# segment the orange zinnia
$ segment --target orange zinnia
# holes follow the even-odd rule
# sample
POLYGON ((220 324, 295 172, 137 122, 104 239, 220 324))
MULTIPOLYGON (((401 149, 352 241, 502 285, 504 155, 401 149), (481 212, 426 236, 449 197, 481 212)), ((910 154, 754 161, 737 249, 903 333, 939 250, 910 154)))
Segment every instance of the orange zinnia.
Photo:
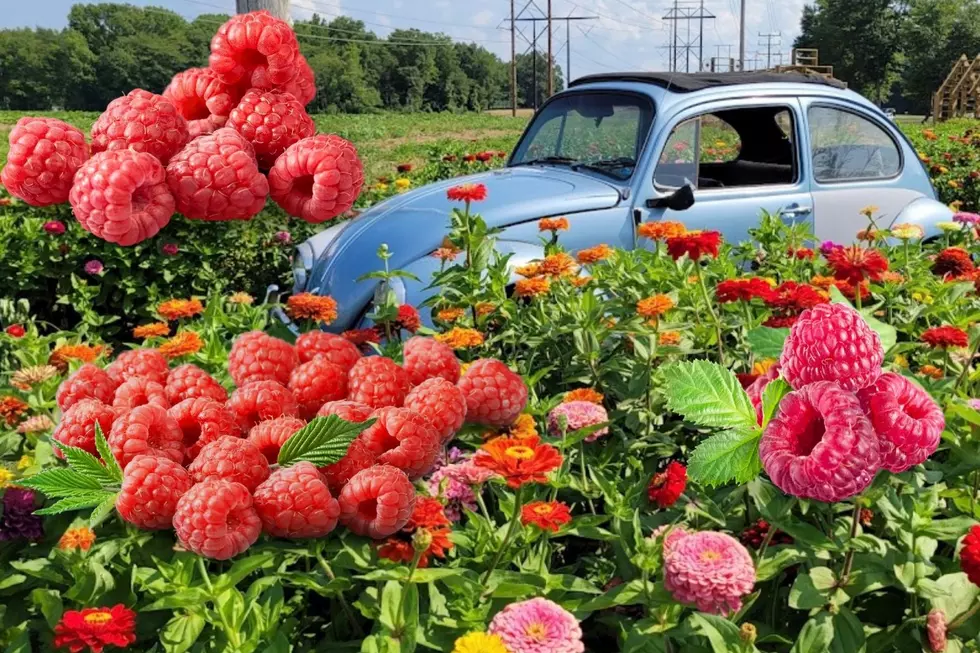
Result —
POLYGON ((438 312, 436 317, 441 321, 448 322, 453 322, 464 317, 465 313, 464 309, 456 307, 457 308, 451 308, 443 309, 438 312))
POLYGON ((525 265, 516 267, 515 270, 516 274, 527 278, 531 278, 539 276, 542 274, 542 269, 540 263, 530 263, 525 265))
POLYGON ((96 539, 95 533, 90 529, 84 526, 66 530, 60 539, 58 544, 58 548, 64 551, 68 551, 76 549, 80 549, 85 551, 89 550, 96 539))
POLYGON ((326 324, 332 323, 337 318, 337 303, 331 296, 320 296, 309 293, 301 293, 288 297, 286 311, 293 319, 308 319, 326 324))
POLYGON ((171 321, 195 316, 203 312, 204 308, 201 302, 195 299, 173 299, 161 303, 157 308, 157 313, 166 319, 171 321))
POLYGON ((655 221, 641 224, 637 229, 638 236, 654 240, 666 240, 664 239, 680 236, 686 233, 686 228, 681 222, 665 221, 655 221))
POLYGON ((604 399, 604 395, 591 388, 579 388, 565 393, 563 399, 563 403, 567 403, 577 401, 583 401, 599 405, 603 403, 604 399))
POLYGON ((453 247, 444 247, 437 248, 432 254, 432 256, 443 261, 452 261, 461 251, 453 247))
POLYGON ((476 314, 481 317, 489 314, 495 311, 497 307, 494 303, 488 302, 479 302, 475 307, 476 314))
POLYGON ((934 379, 942 379, 944 375, 943 370, 933 365, 927 364, 919 367, 919 372, 934 379))
POLYGON ((558 501, 535 501, 522 506, 521 523, 526 526, 532 524, 542 529, 555 533, 564 525, 571 521, 570 509, 565 503, 558 501))
POLYGON ((168 335, 170 331, 169 324, 158 322, 139 326, 133 329, 133 337, 140 339, 145 339, 153 337, 159 337, 168 335))
POLYGON ((569 279, 570 283, 574 286, 578 288, 583 287, 592 281, 592 277, 588 276, 577 276, 569 279))
POLYGON ((593 264, 606 259, 612 254, 612 250, 607 244, 601 244, 594 247, 582 250, 577 253, 577 260, 583 264, 593 264))
POLYGON ((667 346, 675 346, 680 344, 681 340, 681 333, 674 331, 666 331, 659 334, 658 339, 659 344, 667 346))
POLYGON ((501 436, 487 442, 481 446, 474 459, 475 463, 503 477, 511 488, 517 488, 527 483, 547 483, 547 474, 561 466, 563 457, 556 447, 546 444, 542 444, 537 436, 523 438, 501 436))
POLYGON ((542 218, 538 223, 539 231, 563 231, 569 229, 569 223, 566 217, 561 217, 557 218, 542 218))
POLYGON ((17 423, 21 417, 29 408, 28 404, 14 396, 9 395, 0 397, 0 419, 3 419, 7 425, 11 426, 17 423))
POLYGON ((674 307, 674 302, 669 296, 662 294, 658 294, 641 300, 637 302, 636 309, 638 315, 645 318, 651 319, 656 319, 674 307))
POLYGON ((159 353, 169 360, 183 356, 196 353, 203 348, 204 343, 199 334, 193 331, 183 331, 178 333, 172 338, 162 344, 158 349, 159 353))
POLYGON ((479 346, 483 344, 484 338, 480 332, 474 329, 456 327, 447 332, 435 335, 434 338, 439 342, 446 344, 454 349, 465 349, 479 346))
POLYGON ((547 256, 539 265, 541 274, 551 277, 560 277, 570 275, 576 271, 577 267, 573 258, 569 254, 562 252, 547 256))
POLYGON ((449 537, 451 533, 451 521, 446 517, 444 506, 437 498, 419 496, 416 501, 411 517, 402 530, 390 537, 379 547, 378 556, 397 562, 411 563, 415 556, 414 541, 421 533, 428 542, 426 549, 421 553, 418 566, 422 568, 427 567, 431 556, 445 559, 448 551, 454 546, 449 537))
POLYGON ((531 298, 537 296, 548 293, 550 289, 550 280, 546 277, 536 277, 534 278, 518 280, 515 285, 515 296, 531 298))

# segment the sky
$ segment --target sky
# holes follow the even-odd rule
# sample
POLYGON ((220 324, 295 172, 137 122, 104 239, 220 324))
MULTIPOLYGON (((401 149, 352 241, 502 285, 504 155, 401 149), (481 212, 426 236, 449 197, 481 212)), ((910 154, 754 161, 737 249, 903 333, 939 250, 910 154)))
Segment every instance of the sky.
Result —
MULTIPOLYGON (((570 28, 572 78, 600 72, 668 70, 672 22, 664 16, 698 14, 701 0, 681 0, 675 13, 673 0, 552 0, 552 16, 588 16, 595 20, 574 21, 570 28)), ((508 61, 510 56, 510 0, 290 0, 295 18, 304 18, 315 12, 327 18, 345 15, 363 21, 368 29, 383 37, 395 28, 412 28, 443 33, 458 41, 479 43, 508 61)), ((746 68, 766 67, 766 41, 771 42, 771 63, 788 62, 793 41, 799 32, 799 19, 806 0, 746 0, 746 68), (760 34, 780 34, 768 39, 760 34)), ((704 12, 716 16, 703 22, 705 69, 714 55, 723 59, 726 67, 728 57, 738 57, 739 0, 703 0, 704 12)), ((25 27, 64 28, 69 8, 79 0, 44 0, 37 2, 6 1, 0 16, 0 28, 25 27)), ((235 0, 128 0, 133 5, 166 7, 190 18, 202 13, 233 13, 235 0)), ((546 16, 548 0, 515 0, 517 13, 526 18, 546 16)), ((566 30, 564 21, 557 22, 553 33, 553 50, 561 68, 566 68, 566 30)), ((676 21, 681 46, 688 38, 697 39, 700 20, 676 21)), ((517 52, 530 51, 533 24, 529 20, 520 24, 525 37, 517 36, 517 52)), ((686 65, 683 49, 678 57, 678 69, 698 69, 697 51, 693 51, 686 65)), ((536 22, 539 29, 538 46, 543 52, 548 47, 544 22, 536 22)))

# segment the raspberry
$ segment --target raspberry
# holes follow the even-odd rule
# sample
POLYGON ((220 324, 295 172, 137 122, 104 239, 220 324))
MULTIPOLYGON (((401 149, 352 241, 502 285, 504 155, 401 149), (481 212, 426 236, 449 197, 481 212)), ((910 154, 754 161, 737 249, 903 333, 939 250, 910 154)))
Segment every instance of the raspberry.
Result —
MULTIPOLYGON (((318 469, 323 474, 332 493, 337 495, 355 474, 374 465, 376 460, 375 456, 359 437, 351 443, 346 454, 337 462, 318 469)), ((346 402, 333 402, 337 404, 346 402)))
POLYGON ((338 365, 348 372, 362 356, 356 345, 341 336, 318 330, 302 333, 296 340, 295 346, 300 362, 305 364, 317 356, 322 356, 332 363, 338 365))
POLYGON ((194 397, 182 401, 173 406, 168 412, 177 423, 183 434, 183 444, 187 461, 194 461, 203 447, 225 436, 240 437, 241 431, 235 415, 222 404, 206 397, 194 397))
POLYGON ((376 410, 373 415, 378 420, 359 436, 367 447, 375 454, 378 464, 392 465, 401 469, 412 479, 416 479, 430 471, 440 450, 441 441, 438 434, 425 417, 408 409, 388 407, 376 410))
POLYGON ((326 402, 340 400, 347 396, 348 384, 348 377, 346 371, 341 367, 330 362, 322 357, 317 357, 307 363, 303 363, 292 372, 288 387, 293 393, 299 403, 300 415, 305 419, 311 419, 316 416, 318 410, 326 402))
POLYGON ((410 391, 405 400, 404 407, 424 417, 434 428, 442 444, 449 442, 460 428, 465 420, 467 410, 465 398, 461 390, 452 383, 443 378, 436 377, 424 381, 410 391))
POLYGON ((223 436, 205 445, 188 469, 195 482, 202 482, 210 478, 221 479, 241 483, 252 493, 270 474, 269 463, 256 446, 248 440, 230 436, 223 436))
POLYGON ((190 68, 176 74, 163 92, 163 96, 172 102, 178 112, 186 119, 190 139, 210 133, 224 126, 230 112, 237 103, 238 98, 235 89, 221 82, 216 73, 208 68, 190 68))
POLYGON ((44 206, 67 202, 75 173, 90 155, 83 132, 59 119, 26 117, 18 120, 8 137, 10 147, 6 165, 0 173, 0 181, 11 194, 34 206, 44 206))
POLYGON ((408 374, 413 385, 418 385, 427 379, 438 377, 442 378, 453 384, 458 382, 460 375, 460 364, 453 351, 450 347, 431 338, 416 336, 407 340, 404 346, 404 362, 403 366, 408 374))
POLYGON ((367 536, 376 539, 382 539, 395 533, 405 526, 412 514, 416 500, 414 487, 404 472, 397 468, 389 465, 375 465, 354 475, 340 493, 338 499, 341 510, 340 522, 357 535, 367 536))
POLYGON ((841 304, 822 304, 804 312, 793 326, 784 346, 780 360, 781 373, 794 389, 798 389, 817 381, 832 381, 838 383, 843 389, 855 391, 870 385, 880 376, 884 354, 879 337, 867 324, 856 310, 841 304))
POLYGON ((226 405, 235 415, 241 430, 246 433, 258 423, 280 417, 296 417, 299 413, 298 404, 290 391, 283 386, 273 381, 256 381, 236 390, 229 399, 226 405))
POLYGON ((119 384, 137 376, 159 384, 165 386, 167 382, 170 370, 166 359, 156 349, 135 349, 122 352, 106 369, 106 372, 119 384))
POLYGON ((759 452, 764 468, 774 484, 788 495, 828 502, 840 501, 857 495, 870 485, 879 467, 880 456, 878 441, 871 423, 865 416, 856 395, 829 381, 818 381, 786 395, 782 400, 778 411, 767 427, 761 439, 759 452))
POLYGON ((275 537, 296 538, 322 537, 333 531, 336 526, 340 512, 339 503, 331 494, 325 479, 311 462, 301 462, 293 466, 278 469, 254 491, 254 505, 262 521, 264 532, 275 537))
POLYGON ((762 425, 764 417, 763 413, 762 394, 766 386, 775 379, 779 377, 779 364, 775 363, 763 374, 757 378, 746 388, 746 392, 755 410, 758 423, 762 425))
POLYGON ((125 467, 132 459, 141 454, 152 455, 168 458, 180 464, 184 458, 183 433, 175 419, 168 414, 167 410, 159 406, 149 404, 137 407, 120 415, 113 424, 107 439, 114 455, 121 466, 125 467))
POLYGON ((943 412, 933 399, 920 387, 905 377, 894 373, 884 373, 872 385, 858 392, 858 397, 877 435, 881 456, 881 467, 895 473, 900 473, 925 461, 937 449, 945 423, 943 412))
POLYGON ((310 103, 314 98, 316 93, 315 76, 313 71, 300 51, 297 55, 296 62, 294 66, 296 70, 296 75, 293 79, 282 86, 281 90, 289 93, 295 97, 304 107, 310 103))
POLYGON ((267 178, 259 172, 252 146, 234 129, 223 128, 195 139, 174 156, 167 165, 167 184, 175 199, 176 209, 188 218, 210 221, 248 220, 260 212, 265 205, 268 188, 267 178))
POLYGON ((186 469, 179 464, 167 458, 145 455, 138 455, 125 468, 123 482, 115 504, 117 511, 124 520, 143 529, 155 530, 171 528, 174 515, 179 500, 193 485, 190 475, 186 469))
MULTIPOLYGON (((83 398, 71 405, 63 414, 61 420, 52 435, 52 439, 63 444, 80 448, 98 457, 95 441, 95 424, 98 423, 104 435, 108 437, 116 417, 115 411, 109 406, 95 399, 87 399, 83 398)), ((61 456, 60 450, 55 446, 56 453, 61 456)))
POLYGON ((169 99, 142 89, 136 89, 124 96, 112 100, 93 125, 91 131, 93 153, 126 149, 150 154, 164 164, 186 144, 189 138, 188 123, 169 99))
POLYGON ((333 219, 349 210, 360 193, 364 181, 363 166, 353 145, 339 136, 319 134, 299 141, 289 146, 275 162, 269 173, 270 195, 287 213, 311 223, 320 223, 333 219))
POLYGON ((289 382, 291 373, 298 363, 298 358, 294 349, 290 344, 259 331, 252 331, 241 335, 235 340, 230 351, 228 365, 230 374, 235 383, 240 387, 254 381, 269 380, 275 381, 284 386, 289 382))
POLYGON ((209 68, 214 71, 222 82, 246 88, 254 87, 264 89, 290 82, 296 75, 296 63, 299 47, 295 34, 288 24, 263 10, 234 16, 219 28, 211 41, 210 47, 209 68))
POLYGON ((101 239, 123 246, 130 246, 155 236, 169 221, 174 212, 175 202, 166 184, 166 172, 160 162, 150 154, 124 150, 97 153, 77 171, 69 197, 74 214, 83 228, 101 239))
POLYGON ((206 397, 221 403, 227 402, 228 396, 227 391, 207 372, 193 364, 184 364, 170 371, 165 388, 168 400, 174 405, 185 399, 197 397, 206 397))
POLYGON ((390 406, 401 406, 411 387, 411 383, 406 372, 391 359, 379 356, 363 357, 351 368, 349 375, 349 399, 375 408, 390 406))
POLYGON ((281 417, 264 421, 253 427, 248 434, 248 439, 265 457, 270 464, 277 462, 279 452, 283 444, 295 433, 307 424, 304 420, 293 417, 281 417))
POLYGON ((497 359, 481 359, 471 364, 457 385, 462 390, 467 402, 467 421, 497 427, 503 427, 511 425, 525 408, 528 400, 528 391, 523 379, 497 359))
POLYGON ((334 401, 323 404, 317 413, 317 416, 323 416, 336 415, 342 419, 349 422, 363 422, 370 418, 374 409, 367 405, 352 401, 334 401))
POLYGON ((314 122, 306 112, 303 105, 292 94, 271 90, 264 91, 254 88, 245 93, 238 105, 231 112, 226 125, 242 135, 254 148, 258 164, 264 169, 270 169, 287 148, 302 139, 312 136, 316 130, 314 122))
POLYGON ((67 379, 60 384, 56 396, 59 408, 64 412, 76 403, 84 399, 95 399, 104 404, 111 404, 118 384, 106 371, 92 364, 86 363, 67 379))
POLYGON ((168 409, 171 407, 163 386, 144 377, 135 376, 122 383, 116 390, 112 404, 115 409, 125 411, 141 405, 152 404, 168 409))
POLYGON ((261 532, 261 521, 253 506, 253 499, 247 488, 239 483, 225 480, 209 479, 190 488, 178 501, 173 523, 178 538, 183 546, 194 553, 219 560, 225 560, 243 552, 257 540, 261 532))

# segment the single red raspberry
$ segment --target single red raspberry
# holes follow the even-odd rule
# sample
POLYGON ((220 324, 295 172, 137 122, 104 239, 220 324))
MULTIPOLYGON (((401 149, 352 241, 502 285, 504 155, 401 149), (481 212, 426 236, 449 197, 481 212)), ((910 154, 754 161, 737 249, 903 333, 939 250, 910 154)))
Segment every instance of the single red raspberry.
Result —
POLYGON ((869 486, 879 468, 880 458, 878 439, 856 396, 830 381, 818 381, 786 395, 781 401, 778 412, 769 423, 761 439, 759 452, 764 468, 774 484, 788 495, 828 502, 841 501, 857 495, 869 486))
POLYGON ((0 173, 0 182, 13 195, 34 206, 44 206, 67 202, 75 173, 89 157, 89 149, 83 133, 78 129, 60 120, 49 118, 23 117, 18 120, 8 137, 9 147, 6 164, 0 173))
POLYGON ((226 405, 235 415, 241 429, 243 433, 247 433, 254 426, 263 421, 270 420, 280 417, 297 417, 299 413, 299 407, 291 392, 285 387, 274 381, 255 381, 234 391, 226 405))
POLYGON ((272 536, 288 538, 301 538, 322 537, 330 533, 336 527, 340 511, 339 503, 331 494, 325 479, 313 464, 308 462, 300 462, 293 466, 278 469, 254 491, 254 503, 263 525, 263 531, 272 536))
POLYGON ((746 388, 746 392, 755 410, 758 422, 761 426, 764 418, 762 400, 762 394, 768 384, 779 377, 779 364, 775 363, 763 374, 759 376, 746 388))
POLYGON ((142 454, 158 456, 168 458, 179 464, 184 460, 183 433, 174 418, 169 415, 166 409, 156 405, 149 404, 140 406, 122 414, 115 420, 107 437, 108 442, 117 461, 124 467, 135 457, 142 454))
POLYGON ((116 382, 120 384, 132 378, 139 377, 165 386, 170 372, 167 360, 156 349, 135 349, 122 352, 105 370, 116 382))
POLYGON ((168 399, 173 406, 185 399, 197 397, 204 397, 212 399, 220 403, 226 402, 228 398, 227 392, 221 384, 205 371, 194 364, 184 364, 170 371, 165 388, 168 399))
POLYGON ((273 380, 284 386, 289 382, 291 373, 298 363, 298 357, 293 347, 288 343, 259 331, 253 331, 240 335, 233 344, 229 355, 228 368, 233 380, 240 387, 254 381, 273 380))
POLYGON ((843 304, 822 304, 804 312, 793 326, 785 342, 780 361, 781 373, 794 389, 798 389, 817 381, 834 381, 846 390, 855 391, 873 384, 880 374, 884 355, 879 337, 867 324, 857 311, 843 304))
POLYGON ((481 359, 471 364, 457 384, 464 394, 467 404, 467 421, 497 427, 503 427, 511 425, 525 408, 528 400, 528 391, 523 379, 497 359, 481 359))
POLYGON ((290 145, 276 161, 269 173, 270 197, 289 214, 311 223, 320 223, 333 219, 349 210, 359 195, 364 181, 363 166, 353 145, 339 136, 322 134, 303 139, 290 145))
POLYGON ((187 469, 195 482, 202 482, 210 478, 221 479, 242 483, 251 493, 270 476, 269 464, 262 452, 249 440, 231 436, 222 436, 202 447, 199 454, 187 469))
POLYGON ((148 153, 164 164, 186 144, 189 138, 187 122, 169 99, 142 89, 136 89, 124 96, 112 100, 93 125, 91 131, 93 153, 117 150, 129 150, 148 153))
POLYGON ((892 373, 884 373, 872 385, 858 392, 858 397, 877 434, 882 457, 881 466, 894 473, 900 473, 925 461, 937 449, 945 423, 943 412, 928 393, 904 376, 892 373))
MULTIPOLYGON (((377 459, 373 453, 359 437, 351 443, 347 452, 341 460, 318 470, 323 474, 332 493, 338 494, 355 474, 374 465, 377 459)), ((346 402, 333 402, 337 404, 346 402)))
POLYGON ((265 457, 270 464, 277 462, 280 450, 284 443, 295 433, 307 425, 304 420, 294 417, 280 417, 261 422, 253 427, 248 434, 248 439, 265 457))
POLYGON ((163 92, 163 96, 172 102, 178 111, 186 120, 190 139, 210 133, 224 126, 230 112, 240 98, 235 88, 222 83, 216 73, 208 68, 191 68, 177 73, 163 92))
POLYGON ((401 406, 412 385, 406 371, 389 358, 377 356, 362 357, 351 369, 349 376, 349 399, 375 408, 390 406, 401 406))
POLYGON ((199 555, 220 560, 228 559, 245 551, 257 540, 261 532, 261 521, 253 505, 253 499, 248 489, 240 483, 217 479, 210 479, 193 486, 179 499, 173 519, 173 523, 178 539, 185 548, 199 555))
POLYGON ((347 373, 362 356, 356 345, 341 336, 317 330, 300 334, 295 343, 295 347, 301 363, 308 362, 318 355, 325 357, 328 361, 342 367, 347 373))
POLYGON ((171 528, 178 501, 193 485, 190 475, 186 469, 179 464, 167 458, 148 455, 140 455, 133 458, 125 468, 123 482, 115 504, 117 511, 124 520, 143 529, 154 530, 171 528))
POLYGON ((86 363, 67 379, 61 383, 56 394, 57 403, 62 412, 67 411, 74 404, 84 399, 95 399, 102 403, 109 405, 113 402, 115 390, 118 384, 106 371, 92 364, 86 363))
POLYGON ((359 436, 367 447, 375 454, 378 464, 388 464, 402 469, 413 481, 430 471, 440 450, 441 442, 438 434, 426 418, 419 414, 403 408, 386 407, 376 410, 373 415, 378 420, 359 436))
POLYGON ((404 361, 403 365, 413 385, 417 385, 430 378, 440 377, 454 384, 458 382, 460 375, 460 364, 452 348, 431 338, 416 336, 407 340, 404 346, 404 361))
POLYGON ((443 378, 435 377, 424 381, 410 391, 405 400, 404 407, 425 417, 435 430, 442 444, 449 442, 460 428, 465 420, 467 411, 466 400, 461 390, 452 383, 443 378))
POLYGON ((168 409, 172 406, 167 398, 164 386, 145 377, 136 376, 130 378, 124 382, 116 389, 112 405, 115 410, 126 411, 141 405, 152 404, 168 409))
POLYGON ((344 369, 321 356, 300 365, 292 372, 288 387, 293 393, 299 405, 300 416, 306 419, 311 419, 316 416, 318 410, 326 402, 341 400, 347 396, 348 386, 348 375, 344 369))
POLYGON ((265 169, 270 169, 287 148, 302 139, 312 136, 316 131, 315 124, 299 101, 289 93, 270 90, 264 91, 254 88, 244 95, 239 103, 231 112, 226 126, 237 131, 253 146, 259 166, 265 169))
POLYGON ((340 522, 357 535, 367 536, 376 539, 382 539, 395 533, 405 526, 412 514, 416 500, 414 486, 403 471, 390 465, 375 465, 354 475, 339 494, 338 499, 341 509, 340 522))
POLYGON ((167 186, 165 169, 155 157, 147 153, 128 150, 99 152, 83 164, 76 173, 69 198, 74 214, 83 228, 101 239, 123 246, 130 246, 155 236, 170 220, 174 212, 175 201, 167 186))
POLYGON ((283 91, 290 93, 305 107, 314 99, 316 92, 315 75, 304 56, 299 52, 294 67, 296 71, 296 76, 290 81, 280 87, 283 91))
POLYGON ((223 128, 193 140, 172 158, 167 166, 167 184, 175 199, 176 209, 187 218, 210 221, 249 220, 264 208, 268 191, 267 178, 259 172, 252 146, 235 129, 223 128))
POLYGON ((183 445, 185 449, 185 461, 194 461, 203 447, 225 436, 240 437, 242 433, 234 413, 222 404, 206 397, 192 397, 176 404, 168 411, 180 427, 183 434, 183 445))
POLYGON ((971 527, 962 541, 962 546, 959 553, 960 557, 960 564, 961 568, 971 582, 976 585, 980 585, 980 525, 975 525, 971 527))
POLYGON ((288 24, 263 10, 234 16, 219 28, 211 41, 210 47, 209 68, 214 71, 222 82, 240 87, 265 89, 289 83, 297 73, 295 66, 299 48, 295 34, 288 24))
POLYGON ((370 418, 374 409, 367 405, 352 401, 334 401, 323 404, 316 415, 324 417, 332 415, 336 415, 345 421, 358 423, 363 422, 370 418))
MULTIPOLYGON (((95 424, 99 425, 103 433, 107 437, 116 418, 116 413, 111 407, 95 399, 82 399, 72 404, 63 414, 61 420, 52 434, 52 439, 63 444, 82 449, 98 457, 98 453, 95 443, 95 424)), ((61 450, 55 445, 55 452, 62 458, 61 450)))

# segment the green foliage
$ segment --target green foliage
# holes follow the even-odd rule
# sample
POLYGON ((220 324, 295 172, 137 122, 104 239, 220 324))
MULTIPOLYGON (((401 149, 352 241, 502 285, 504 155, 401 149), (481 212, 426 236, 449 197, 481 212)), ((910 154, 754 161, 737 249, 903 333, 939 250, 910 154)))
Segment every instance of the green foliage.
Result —
POLYGON ((689 421, 702 426, 724 428, 753 428, 756 423, 755 412, 749 399, 732 372, 714 363, 704 360, 695 360, 675 363, 664 370, 663 374, 667 382, 667 403, 671 410, 682 415, 689 421))
POLYGON ((278 455, 278 464, 285 467, 301 461, 311 462, 320 467, 332 464, 338 461, 345 455, 350 444, 360 433, 377 421, 373 419, 358 423, 347 422, 334 415, 326 417, 317 417, 291 436, 283 445, 278 455))
POLYGON ((754 478, 761 472, 762 468, 758 453, 758 445, 761 432, 757 430, 727 431, 707 438, 698 445, 688 459, 688 472, 691 478, 701 484, 714 487, 734 481, 738 483, 745 483, 754 478))

